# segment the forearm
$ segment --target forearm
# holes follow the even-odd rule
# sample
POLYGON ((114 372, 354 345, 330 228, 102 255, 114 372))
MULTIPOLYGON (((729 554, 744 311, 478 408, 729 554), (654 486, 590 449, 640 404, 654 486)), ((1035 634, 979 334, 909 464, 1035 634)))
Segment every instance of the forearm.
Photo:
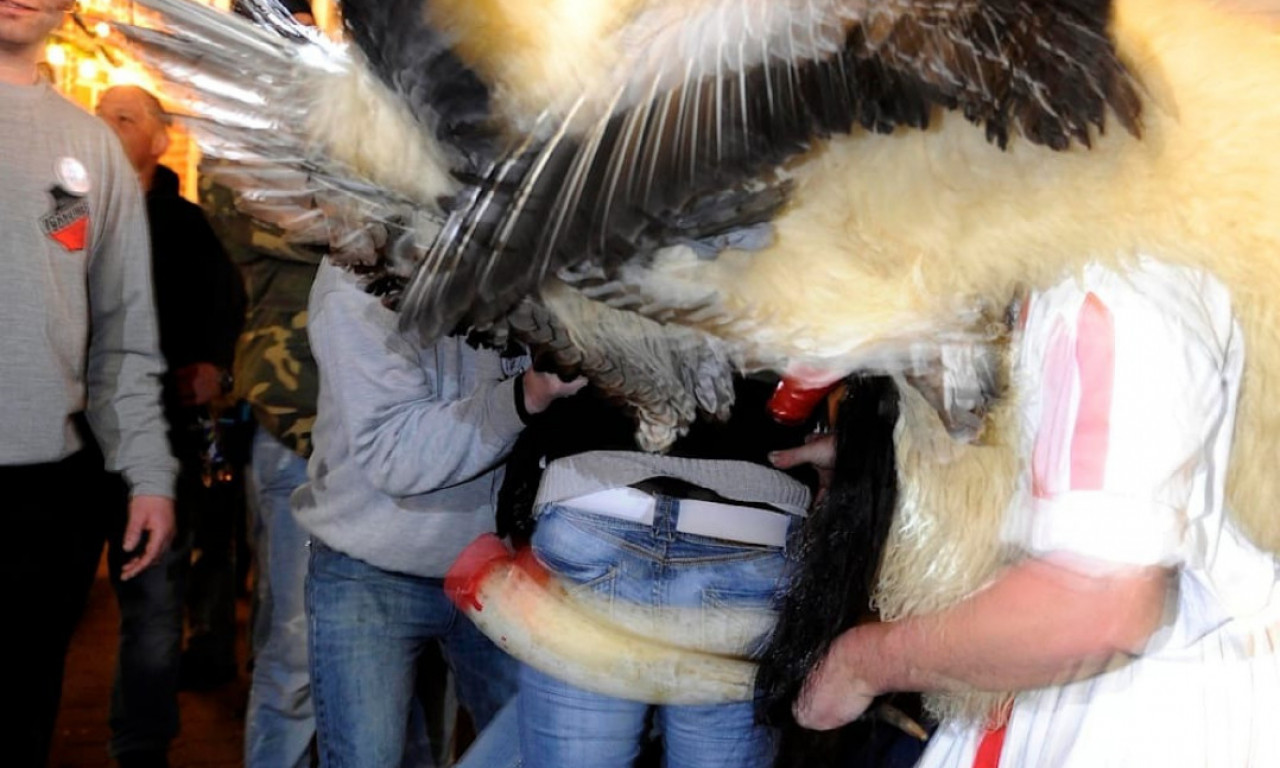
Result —
POLYGON ((160 354, 145 217, 140 195, 131 174, 117 178, 103 213, 102 234, 95 245, 88 276, 91 329, 86 372, 87 404, 86 415, 105 455, 108 469, 122 471, 134 494, 172 497, 176 464, 170 454, 162 412, 160 377, 166 365, 160 354))
POLYGON ((153 495, 172 497, 176 465, 170 453, 160 401, 160 378, 164 365, 158 354, 137 348, 120 348, 96 336, 88 358, 87 387, 89 393, 86 414, 94 433, 103 449, 109 469, 123 473, 134 494, 153 495))
POLYGON ((1170 574, 1162 568, 1132 568, 1106 575, 1085 575, 1049 561, 1030 559, 1008 569, 991 585, 949 609, 935 614, 860 627, 842 637, 833 649, 850 669, 878 691, 1026 690, 1093 675, 1117 655, 1138 653, 1162 621, 1170 574))

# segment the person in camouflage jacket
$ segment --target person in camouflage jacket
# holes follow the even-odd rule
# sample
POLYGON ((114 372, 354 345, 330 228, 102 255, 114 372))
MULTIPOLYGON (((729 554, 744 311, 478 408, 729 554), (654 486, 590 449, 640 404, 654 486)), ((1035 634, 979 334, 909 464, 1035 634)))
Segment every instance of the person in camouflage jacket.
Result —
POLYGON ((200 201, 230 256, 242 273, 248 297, 245 327, 237 345, 233 374, 235 395, 251 406, 257 424, 304 459, 310 456, 310 435, 316 412, 318 376, 306 334, 307 299, 324 250, 287 243, 281 231, 237 212, 232 191, 203 175, 200 184, 200 201))
POLYGON ((254 512, 251 540, 256 560, 252 630, 254 662, 249 705, 246 717, 245 766, 280 768, 307 765, 314 724, 307 666, 307 639, 304 615, 304 587, 307 564, 306 536, 293 517, 289 504, 291 493, 306 480, 306 463, 311 451, 311 432, 316 416, 318 374, 306 334, 308 296, 324 249, 287 243, 282 231, 238 212, 234 193, 208 172, 227 168, 210 164, 201 169, 200 200, 231 258, 241 271, 248 297, 245 327, 237 345, 233 371, 235 395, 250 405, 258 426, 253 439, 249 477, 251 506, 254 512))

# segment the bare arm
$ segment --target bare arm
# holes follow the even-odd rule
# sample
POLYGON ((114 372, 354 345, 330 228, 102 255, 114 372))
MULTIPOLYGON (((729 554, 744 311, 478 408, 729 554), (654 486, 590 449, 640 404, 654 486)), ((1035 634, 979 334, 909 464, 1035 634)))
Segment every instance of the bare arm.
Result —
POLYGON ((1117 655, 1138 653, 1162 621, 1171 572, 1161 567, 1130 567, 1089 574, 1045 558, 1032 558, 1009 568, 989 586, 943 612, 894 622, 869 624, 851 629, 836 640, 824 661, 811 674, 796 707, 797 720, 806 727, 822 730, 833 728, 857 718, 875 696, 888 691, 1025 690, 1096 674, 1117 655))

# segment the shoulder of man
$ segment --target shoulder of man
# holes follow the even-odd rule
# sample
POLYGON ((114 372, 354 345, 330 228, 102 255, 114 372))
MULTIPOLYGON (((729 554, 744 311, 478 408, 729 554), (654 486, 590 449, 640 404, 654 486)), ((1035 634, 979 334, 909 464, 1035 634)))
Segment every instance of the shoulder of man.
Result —
POLYGON ((268 259, 318 266, 324 254, 320 249, 297 245, 289 241, 284 230, 274 225, 249 216, 237 207, 236 191, 218 178, 229 165, 224 162, 202 164, 198 185, 200 205, 233 261, 242 264, 268 259))

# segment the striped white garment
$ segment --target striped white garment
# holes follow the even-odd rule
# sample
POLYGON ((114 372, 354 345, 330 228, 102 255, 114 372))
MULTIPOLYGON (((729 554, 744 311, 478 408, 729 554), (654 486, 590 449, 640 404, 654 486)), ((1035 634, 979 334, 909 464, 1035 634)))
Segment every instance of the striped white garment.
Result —
MULTIPOLYGON (((1224 490, 1244 358, 1243 339, 1226 289, 1206 273, 1143 259, 1126 273, 1091 264, 1082 273, 1032 297, 1025 310, 1014 374, 1021 398, 1021 438, 1028 463, 1022 491, 1006 518, 1005 537, 1031 554, 1078 560, 1082 566, 1162 564, 1179 569, 1177 607, 1171 624, 1156 633, 1142 657, 1090 679, 1017 695, 999 756, 1000 767, 1280 766, 1280 596, 1277 558, 1254 547, 1226 516, 1224 490)), ((939 731, 920 765, 930 768, 974 766, 985 732, 980 728, 948 722, 939 731)))

